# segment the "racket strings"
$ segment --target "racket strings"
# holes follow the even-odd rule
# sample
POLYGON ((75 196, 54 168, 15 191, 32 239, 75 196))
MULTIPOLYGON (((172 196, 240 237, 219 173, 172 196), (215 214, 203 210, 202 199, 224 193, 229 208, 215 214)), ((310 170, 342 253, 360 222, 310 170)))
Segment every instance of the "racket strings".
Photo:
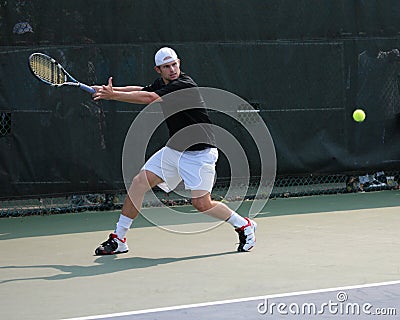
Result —
POLYGON ((34 55, 30 61, 30 65, 33 72, 40 78, 48 82, 56 85, 59 84, 63 84, 65 81, 65 74, 61 68, 59 68, 58 64, 54 62, 46 57, 39 55, 34 55))

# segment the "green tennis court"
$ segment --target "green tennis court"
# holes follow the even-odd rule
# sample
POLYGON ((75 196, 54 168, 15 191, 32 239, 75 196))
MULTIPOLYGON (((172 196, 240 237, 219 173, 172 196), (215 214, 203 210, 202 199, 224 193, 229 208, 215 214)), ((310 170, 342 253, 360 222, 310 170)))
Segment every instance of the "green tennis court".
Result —
MULTIPOLYGON (((0 224, 0 248, 2 253, 0 278, 1 312, 3 319, 60 319, 122 313, 150 309, 171 307, 294 292, 361 285, 400 280, 398 246, 400 242, 400 190, 362 193, 319 196, 270 200, 257 218, 257 246, 252 253, 235 253, 236 234, 229 225, 225 224, 206 232, 186 235, 165 231, 151 225, 143 218, 138 219, 127 235, 131 250, 127 255, 94 257, 93 250, 105 236, 120 212, 93 212, 1 219, 0 224)), ((244 310, 248 319, 260 317, 256 306, 244 310)), ((150 208, 159 215, 165 214, 165 208, 150 208)), ((238 320, 242 316, 239 309, 236 313, 238 320)), ((396 305, 391 307, 400 307, 400 300, 396 305)), ((386 300, 383 295, 379 301, 386 300)))

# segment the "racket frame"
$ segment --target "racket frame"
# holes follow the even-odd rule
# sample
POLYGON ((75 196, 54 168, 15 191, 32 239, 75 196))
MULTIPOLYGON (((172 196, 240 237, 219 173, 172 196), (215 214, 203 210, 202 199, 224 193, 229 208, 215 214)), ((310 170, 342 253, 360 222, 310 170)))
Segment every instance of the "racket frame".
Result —
POLYGON ((95 89, 85 84, 78 81, 68 73, 62 65, 58 63, 55 59, 45 54, 36 52, 31 54, 28 59, 29 68, 30 70, 36 78, 49 85, 55 87, 60 87, 65 85, 77 87, 87 92, 92 94, 95 93, 95 89), (46 80, 35 73, 31 66, 31 60, 32 60, 34 56, 38 56, 39 55, 50 61, 56 68, 61 70, 65 75, 65 78, 63 83, 53 83, 49 81, 46 80))

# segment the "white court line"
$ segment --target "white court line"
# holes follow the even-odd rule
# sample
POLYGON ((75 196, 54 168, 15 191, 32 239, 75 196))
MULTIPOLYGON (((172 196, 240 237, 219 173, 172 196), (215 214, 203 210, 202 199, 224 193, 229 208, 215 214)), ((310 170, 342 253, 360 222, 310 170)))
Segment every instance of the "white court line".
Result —
POLYGON ((218 305, 235 303, 252 301, 253 300, 260 300, 276 298, 311 294, 320 293, 343 290, 348 290, 357 289, 400 284, 400 280, 396 280, 398 281, 393 281, 350 286, 330 288, 286 293, 278 294, 267 295, 237 299, 225 300, 210 302, 193 304, 177 306, 158 308, 149 309, 127 312, 99 315, 83 317, 63 319, 66 320, 89 320, 102 319, 112 317, 126 316, 144 314, 158 312, 170 311, 177 310, 201 307, 213 306, 218 305))

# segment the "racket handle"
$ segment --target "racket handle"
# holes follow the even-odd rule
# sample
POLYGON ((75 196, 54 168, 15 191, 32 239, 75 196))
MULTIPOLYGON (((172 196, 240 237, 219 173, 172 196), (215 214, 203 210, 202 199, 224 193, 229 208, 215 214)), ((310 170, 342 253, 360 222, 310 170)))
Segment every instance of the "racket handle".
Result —
POLYGON ((79 88, 81 88, 83 90, 92 94, 96 92, 95 89, 94 89, 91 87, 82 83, 79 83, 79 88))

